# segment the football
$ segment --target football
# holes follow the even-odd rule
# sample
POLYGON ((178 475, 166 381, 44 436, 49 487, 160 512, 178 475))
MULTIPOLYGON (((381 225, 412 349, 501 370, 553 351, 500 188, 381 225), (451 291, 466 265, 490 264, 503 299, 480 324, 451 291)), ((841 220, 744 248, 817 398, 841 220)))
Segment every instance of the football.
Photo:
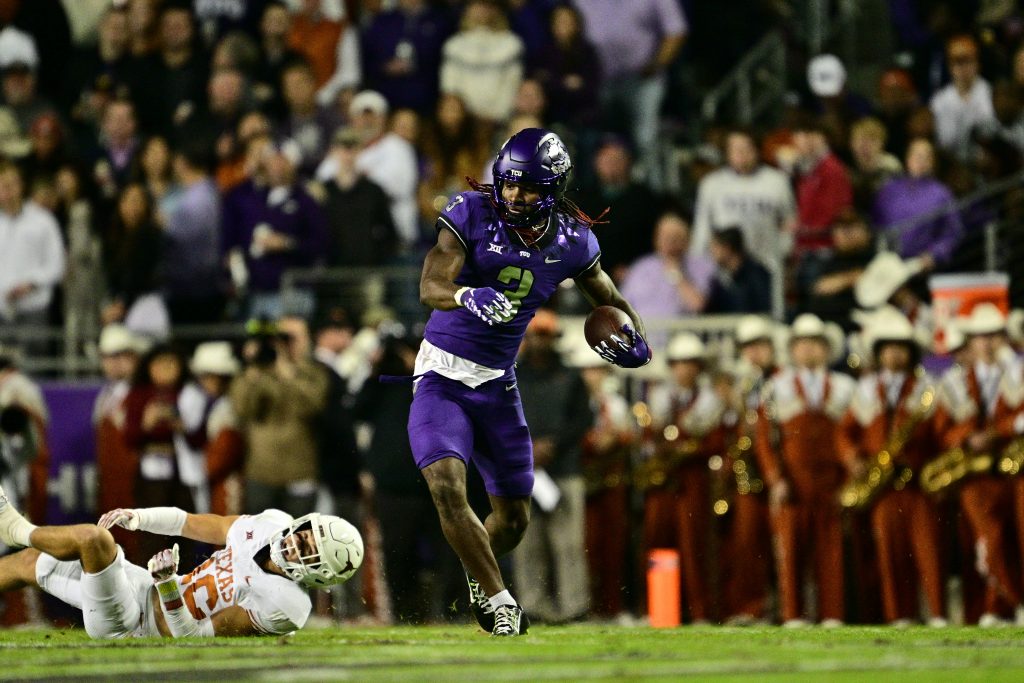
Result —
POLYGON ((632 324, 631 318, 619 308, 605 305, 593 309, 586 319, 584 327, 584 333, 587 343, 592 347, 603 341, 609 340, 613 334, 620 334, 624 324, 632 324))

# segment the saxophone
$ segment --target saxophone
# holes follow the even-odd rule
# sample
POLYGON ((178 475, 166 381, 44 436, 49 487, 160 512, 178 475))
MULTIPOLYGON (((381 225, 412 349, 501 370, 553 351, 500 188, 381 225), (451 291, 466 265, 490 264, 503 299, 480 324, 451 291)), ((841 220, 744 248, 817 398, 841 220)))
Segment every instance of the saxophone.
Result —
POLYGON ((904 467, 897 469, 895 462, 901 455, 914 431, 927 416, 934 399, 934 391, 930 388, 922 392, 919 407, 899 429, 893 430, 884 448, 874 455, 865 468, 862 474, 852 479, 841 488, 839 497, 842 508, 850 510, 861 510, 867 508, 877 498, 879 494, 891 485, 894 490, 903 490, 914 475, 910 468, 904 467))
POLYGON ((634 485, 639 491, 643 491, 665 485, 668 481, 669 475, 679 466, 699 453, 701 443, 699 439, 693 438, 679 440, 679 429, 674 425, 670 425, 664 429, 665 440, 670 444, 668 448, 660 450, 653 455, 639 462, 634 471, 633 478, 634 485))
POLYGON ((994 461, 993 455, 989 453, 970 453, 961 447, 957 447, 944 452, 923 467, 920 474, 920 483, 922 490, 934 494, 940 493, 970 475, 985 473, 991 471, 994 461))

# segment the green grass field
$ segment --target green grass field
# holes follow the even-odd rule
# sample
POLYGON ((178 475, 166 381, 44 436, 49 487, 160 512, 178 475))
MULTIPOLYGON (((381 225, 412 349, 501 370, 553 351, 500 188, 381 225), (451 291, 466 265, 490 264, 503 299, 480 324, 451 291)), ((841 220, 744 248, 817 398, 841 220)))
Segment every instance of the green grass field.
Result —
POLYGON ((1024 629, 905 629, 853 627, 828 631, 817 629, 792 631, 775 628, 688 628, 661 630, 582 625, 565 627, 535 627, 527 636, 514 640, 494 640, 469 626, 374 628, 308 630, 287 638, 176 641, 138 640, 114 642, 90 640, 80 629, 0 632, 0 679, 100 681, 221 681, 428 680, 432 682, 498 680, 606 680, 824 681, 1024 681, 1024 629))

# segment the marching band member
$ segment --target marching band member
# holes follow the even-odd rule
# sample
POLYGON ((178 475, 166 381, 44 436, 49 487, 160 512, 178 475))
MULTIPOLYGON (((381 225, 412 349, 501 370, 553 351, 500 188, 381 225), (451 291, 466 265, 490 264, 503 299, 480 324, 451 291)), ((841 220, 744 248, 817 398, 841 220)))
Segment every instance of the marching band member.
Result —
POLYGON ((907 625, 918 616, 918 590, 923 588, 931 617, 928 625, 945 627, 944 586, 940 563, 938 516, 933 502, 919 487, 915 476, 934 450, 935 383, 917 364, 920 354, 913 326, 903 314, 894 308, 886 307, 873 317, 864 332, 877 371, 861 377, 837 434, 837 447, 854 481, 862 481, 867 469, 880 462, 893 468, 892 481, 880 492, 870 511, 870 526, 876 547, 885 621, 895 625, 907 625), (888 460, 873 461, 882 451, 888 454, 888 460))
POLYGON ((809 613, 800 605, 805 563, 813 564, 818 592, 818 616, 823 626, 839 626, 844 620, 844 578, 841 516, 836 494, 845 477, 845 471, 838 454, 832 446, 836 427, 846 409, 854 389, 852 378, 827 370, 830 353, 837 355, 839 344, 832 340, 828 327, 814 314, 802 314, 793 321, 789 346, 792 363, 773 376, 767 383, 758 422, 756 448, 759 464, 769 487, 769 497, 774 535, 782 617, 784 625, 792 627, 806 625, 809 613))
MULTIPOLYGON (((970 348, 972 362, 967 368, 944 377, 936 418, 937 430, 943 449, 963 448, 969 459, 981 456, 998 456, 1011 439, 1024 433, 1024 381, 1021 364, 1006 349, 1006 318, 993 303, 977 304, 962 326, 970 348)), ((1011 566, 1008 553, 1013 542, 1013 492, 1011 481, 988 471, 966 478, 960 486, 958 494, 961 510, 975 539, 976 566, 986 583, 984 612, 978 622, 982 627, 1001 624, 1000 613, 1005 606, 1016 608, 1018 621, 1024 624, 1024 609, 1021 605, 1021 578, 1011 566)))
POLYGON ((661 547, 678 548, 680 552, 682 595, 693 623, 705 623, 714 616, 709 577, 711 562, 709 543, 711 527, 709 456, 720 453, 723 442, 721 424, 726 406, 704 375, 706 349, 700 339, 692 333, 683 332, 671 339, 665 352, 672 379, 653 389, 650 398, 650 410, 655 430, 655 453, 638 468, 640 488, 647 488, 644 507, 644 547, 648 550, 661 547))

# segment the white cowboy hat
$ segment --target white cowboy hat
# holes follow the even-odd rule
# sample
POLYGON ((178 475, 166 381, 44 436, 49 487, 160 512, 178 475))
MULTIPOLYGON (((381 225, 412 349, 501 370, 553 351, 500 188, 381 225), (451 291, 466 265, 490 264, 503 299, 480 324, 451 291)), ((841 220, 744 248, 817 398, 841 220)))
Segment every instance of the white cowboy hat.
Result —
POLYGON ((880 252, 872 260, 857 281, 854 288, 855 297, 858 305, 864 308, 874 308, 887 302, 895 292, 922 269, 921 261, 917 259, 904 260, 892 252, 880 252))
POLYGON ((204 342, 197 346, 190 362, 190 369, 193 374, 198 375, 207 374, 229 376, 236 374, 240 368, 239 362, 234 355, 230 343, 225 341, 204 342))
POLYGON ((140 353, 144 351, 144 346, 141 340, 124 325, 113 323, 105 326, 101 332, 98 347, 100 354, 106 356, 131 352, 140 353))
POLYGON ((845 344, 845 336, 841 327, 835 323, 822 321, 817 315, 806 313, 797 316, 790 327, 790 343, 796 340, 804 338, 818 338, 824 341, 829 347, 830 351, 829 355, 831 364, 840 358, 845 344))
POLYGON ((885 341, 904 342, 917 346, 918 338, 913 325, 903 313, 894 307, 890 306, 884 306, 873 313, 868 320, 864 328, 864 338, 869 349, 873 349, 880 342, 885 341))
POLYGON ((666 358, 668 362, 681 361, 703 361, 706 353, 706 347, 698 336, 690 332, 681 332, 673 337, 669 342, 666 351, 666 358))
POLYGON ((966 337, 962 330, 964 319, 960 318, 947 322, 944 328, 942 337, 946 353, 954 353, 963 348, 966 343, 966 337))
POLYGON ((1007 325, 1006 317, 995 304, 988 302, 983 302, 976 305, 964 322, 962 328, 963 333, 968 336, 990 334, 1006 331, 1007 325))
POLYGON ((744 315, 737 324, 735 332, 736 343, 741 346, 760 340, 773 340, 775 336, 775 331, 773 323, 768 319, 762 316, 754 315, 744 315))

